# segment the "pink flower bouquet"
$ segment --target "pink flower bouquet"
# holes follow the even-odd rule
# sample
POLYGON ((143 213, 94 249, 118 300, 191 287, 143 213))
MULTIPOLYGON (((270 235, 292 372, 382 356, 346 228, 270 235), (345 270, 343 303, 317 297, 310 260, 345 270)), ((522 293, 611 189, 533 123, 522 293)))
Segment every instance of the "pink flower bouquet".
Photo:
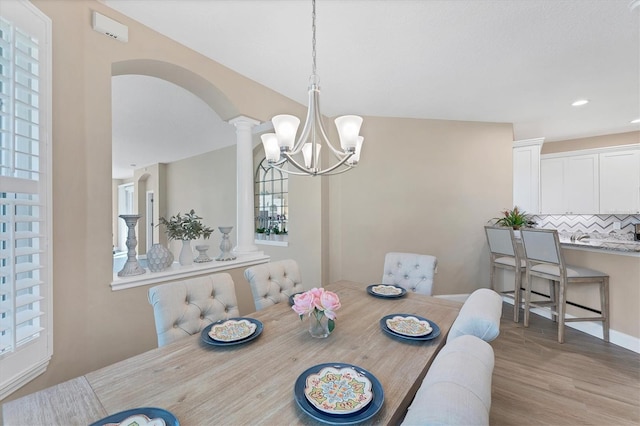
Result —
POLYGON ((330 333, 335 327, 335 321, 336 315, 335 311, 341 307, 340 300, 335 292, 327 291, 323 288, 314 288, 306 292, 299 294, 294 297, 294 304, 292 308, 300 317, 301 321, 305 315, 314 316, 318 323, 324 315, 328 318, 328 327, 330 333))

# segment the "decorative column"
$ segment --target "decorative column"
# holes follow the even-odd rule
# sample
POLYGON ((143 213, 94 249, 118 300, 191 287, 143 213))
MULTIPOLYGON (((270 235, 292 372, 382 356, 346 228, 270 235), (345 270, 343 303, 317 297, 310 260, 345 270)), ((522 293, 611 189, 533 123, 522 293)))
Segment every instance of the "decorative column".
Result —
POLYGON ((236 127, 237 144, 237 244, 233 251, 236 255, 253 253, 257 252, 258 248, 254 243, 254 181, 252 128, 260 123, 253 119, 244 116, 240 116, 228 122, 236 127))

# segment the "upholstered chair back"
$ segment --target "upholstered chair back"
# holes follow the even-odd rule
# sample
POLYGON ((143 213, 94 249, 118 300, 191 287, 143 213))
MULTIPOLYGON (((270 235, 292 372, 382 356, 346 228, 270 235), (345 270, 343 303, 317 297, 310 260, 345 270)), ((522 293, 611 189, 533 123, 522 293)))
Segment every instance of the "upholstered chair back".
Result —
POLYGON ((256 310, 260 310, 264 308, 287 300, 293 294, 304 291, 298 264, 292 259, 285 260, 261 264, 250 267, 246 269, 244 275, 250 285, 255 304, 256 310))
POLYGON ((431 295, 434 281, 434 276, 437 271, 437 258, 433 256, 410 253, 405 253, 392 252, 385 254, 384 271, 382 279, 382 284, 389 284, 398 285, 409 291, 413 291, 422 294, 431 295))
POLYGON ((153 306, 154 316, 159 347, 184 337, 195 334, 213 322, 239 316, 238 304, 233 280, 228 273, 219 273, 161 285, 150 288, 148 294, 149 302, 153 306))

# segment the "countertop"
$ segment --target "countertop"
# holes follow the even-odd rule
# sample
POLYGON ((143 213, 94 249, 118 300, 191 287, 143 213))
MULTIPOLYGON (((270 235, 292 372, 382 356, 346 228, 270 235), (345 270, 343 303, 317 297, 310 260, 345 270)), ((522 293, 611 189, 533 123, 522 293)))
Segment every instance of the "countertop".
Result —
POLYGON ((577 248, 601 250, 606 251, 632 253, 640 253, 640 241, 635 241, 629 238, 633 234, 597 234, 599 233, 577 235, 575 240, 571 239, 572 234, 568 233, 560 233, 560 241, 562 246, 566 248, 577 248))

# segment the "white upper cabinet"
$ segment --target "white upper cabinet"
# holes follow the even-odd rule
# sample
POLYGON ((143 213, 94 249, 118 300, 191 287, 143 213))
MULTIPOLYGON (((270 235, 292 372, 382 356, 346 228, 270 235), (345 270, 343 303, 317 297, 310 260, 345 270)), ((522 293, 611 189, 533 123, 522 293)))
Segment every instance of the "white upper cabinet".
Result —
POLYGON ((640 213, 640 148, 604 153, 600 153, 600 184, 599 188, 600 196, 600 213, 607 214, 635 214, 640 213))
POLYGON ((564 198, 564 174, 565 162, 563 158, 555 158, 551 159, 543 159, 540 164, 541 188, 541 213, 546 214, 563 214, 566 212, 564 198))
POLYGON ((558 156, 542 158, 541 163, 541 213, 546 214, 596 214, 599 210, 599 163, 598 154, 558 156))
POLYGON ((540 210, 539 196, 540 190, 540 153, 544 138, 536 138, 527 140, 515 141, 513 147, 513 205, 530 214, 538 214, 540 210))
POLYGON ((640 214, 640 145, 624 146, 542 155, 540 164, 541 214, 640 214))

